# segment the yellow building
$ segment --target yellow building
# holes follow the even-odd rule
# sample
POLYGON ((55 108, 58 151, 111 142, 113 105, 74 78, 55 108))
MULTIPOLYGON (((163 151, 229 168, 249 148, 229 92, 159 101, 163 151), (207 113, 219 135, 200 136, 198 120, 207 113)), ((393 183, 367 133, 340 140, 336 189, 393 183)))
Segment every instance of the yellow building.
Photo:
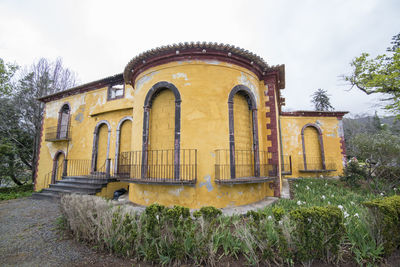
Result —
POLYGON ((268 196, 280 196, 282 177, 335 176, 341 174, 345 157, 344 143, 341 119, 346 112, 281 112, 281 106, 285 104, 280 92, 285 86, 284 65, 270 66, 260 57, 250 52, 233 46, 213 43, 186 43, 149 50, 133 58, 127 65, 123 73, 40 98, 45 104, 38 165, 35 183, 35 190, 44 189, 40 195, 52 196, 56 193, 74 191, 111 197, 114 190, 121 188, 129 189, 129 198, 132 202, 143 205, 149 205, 156 202, 165 205, 176 204, 193 208, 209 205, 217 207, 237 206, 259 201, 268 196))

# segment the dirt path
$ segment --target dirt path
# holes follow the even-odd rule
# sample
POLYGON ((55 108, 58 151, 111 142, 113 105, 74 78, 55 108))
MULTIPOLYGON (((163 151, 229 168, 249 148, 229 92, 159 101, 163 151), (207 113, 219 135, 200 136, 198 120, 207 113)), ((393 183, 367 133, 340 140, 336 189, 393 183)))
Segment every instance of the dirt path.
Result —
POLYGON ((38 200, 27 198, 0 202, 0 266, 108 266, 132 266, 133 262, 110 255, 97 252, 84 245, 77 242, 69 237, 63 237, 58 233, 56 220, 60 215, 58 201, 38 200))

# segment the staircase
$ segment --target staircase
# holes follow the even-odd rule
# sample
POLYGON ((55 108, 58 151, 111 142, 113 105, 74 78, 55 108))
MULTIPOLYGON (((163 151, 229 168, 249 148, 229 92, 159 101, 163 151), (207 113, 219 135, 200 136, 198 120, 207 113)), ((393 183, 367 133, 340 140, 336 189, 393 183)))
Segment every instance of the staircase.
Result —
POLYGON ((36 199, 45 199, 60 198, 62 194, 73 194, 71 193, 79 194, 94 195, 102 190, 102 188, 107 186, 108 183, 116 181, 116 179, 98 178, 92 178, 89 176, 66 176, 62 180, 58 180, 55 184, 50 184, 48 188, 44 189, 40 192, 36 192, 32 194, 32 197, 36 199))

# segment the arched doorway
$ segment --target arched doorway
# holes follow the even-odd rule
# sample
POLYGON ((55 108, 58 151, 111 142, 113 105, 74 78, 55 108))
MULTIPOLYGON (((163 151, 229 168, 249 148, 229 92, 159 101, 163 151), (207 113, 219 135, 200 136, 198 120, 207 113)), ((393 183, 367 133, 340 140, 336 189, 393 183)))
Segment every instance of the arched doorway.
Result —
POLYGON ((231 91, 228 99, 229 121, 230 162, 230 175, 231 179, 238 177, 260 177, 260 172, 259 147, 258 137, 257 112, 256 101, 250 89, 243 85, 236 85, 231 91))
POLYGON ((179 91, 173 84, 166 82, 158 82, 147 93, 144 105, 143 132, 142 159, 142 169, 141 174, 142 178, 149 178, 153 177, 158 178, 169 178, 180 179, 180 141, 181 109, 181 99, 179 91))
POLYGON ((131 151, 132 129, 132 117, 128 116, 121 119, 118 124, 116 132, 117 137, 116 141, 115 156, 115 173, 122 175, 126 175, 130 173, 130 164, 133 164, 130 160, 131 154, 126 152, 131 151))
POLYGON ((320 129, 317 125, 313 124, 308 124, 303 127, 302 132, 303 157, 304 165, 304 170, 325 170, 325 160, 323 146, 322 133, 320 129))
POLYGON ((63 151, 58 151, 54 157, 53 162, 53 166, 51 183, 53 184, 57 181, 62 179, 62 177, 64 166, 65 155, 63 151))
POLYGON ((68 137, 69 120, 70 114, 70 109, 69 104, 64 104, 60 110, 59 113, 59 121, 57 129, 57 139, 67 139, 68 137))
POLYGON ((106 172, 106 161, 109 157, 109 146, 110 142, 111 126, 107 121, 103 120, 103 121, 98 122, 95 128, 94 133, 93 145, 92 156, 92 167, 91 165, 92 172, 106 172))

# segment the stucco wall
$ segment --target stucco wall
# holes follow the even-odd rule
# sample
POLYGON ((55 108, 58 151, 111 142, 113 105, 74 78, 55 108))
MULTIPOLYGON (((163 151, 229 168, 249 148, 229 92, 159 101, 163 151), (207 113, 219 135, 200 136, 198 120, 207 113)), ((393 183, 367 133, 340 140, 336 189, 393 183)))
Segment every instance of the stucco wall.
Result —
POLYGON ((197 183, 194 187, 186 186, 174 186, 152 185, 130 184, 129 196, 131 201, 144 205, 148 205, 156 202, 166 205, 178 204, 194 208, 200 207, 204 205, 210 205, 221 207, 242 205, 260 200, 267 196, 272 196, 273 192, 268 183, 240 185, 219 185, 215 183, 215 149, 229 149, 229 135, 228 98, 230 92, 234 86, 241 84, 246 86, 251 90, 255 97, 258 109, 258 124, 260 144, 260 150, 266 151, 271 142, 266 140, 268 133, 266 127, 267 120, 264 102, 268 100, 264 93, 266 89, 264 83, 258 80, 256 76, 246 69, 226 63, 215 61, 186 61, 169 63, 152 68, 140 74, 135 81, 133 116, 132 150, 142 150, 143 108, 146 95, 152 86, 158 82, 165 81, 174 84, 178 89, 182 98, 181 107, 181 139, 180 148, 185 149, 198 149, 198 170, 197 183))
POLYGON ((283 152, 284 155, 291 155, 292 159, 292 175, 284 176, 289 178, 296 177, 318 177, 322 175, 325 176, 337 176, 343 173, 343 162, 341 144, 342 129, 341 120, 336 117, 312 117, 290 116, 281 116, 281 129, 283 152), (322 130, 323 149, 326 160, 334 163, 336 171, 327 172, 300 172, 299 170, 303 169, 303 150, 301 132, 303 127, 308 124, 315 124, 322 130))

